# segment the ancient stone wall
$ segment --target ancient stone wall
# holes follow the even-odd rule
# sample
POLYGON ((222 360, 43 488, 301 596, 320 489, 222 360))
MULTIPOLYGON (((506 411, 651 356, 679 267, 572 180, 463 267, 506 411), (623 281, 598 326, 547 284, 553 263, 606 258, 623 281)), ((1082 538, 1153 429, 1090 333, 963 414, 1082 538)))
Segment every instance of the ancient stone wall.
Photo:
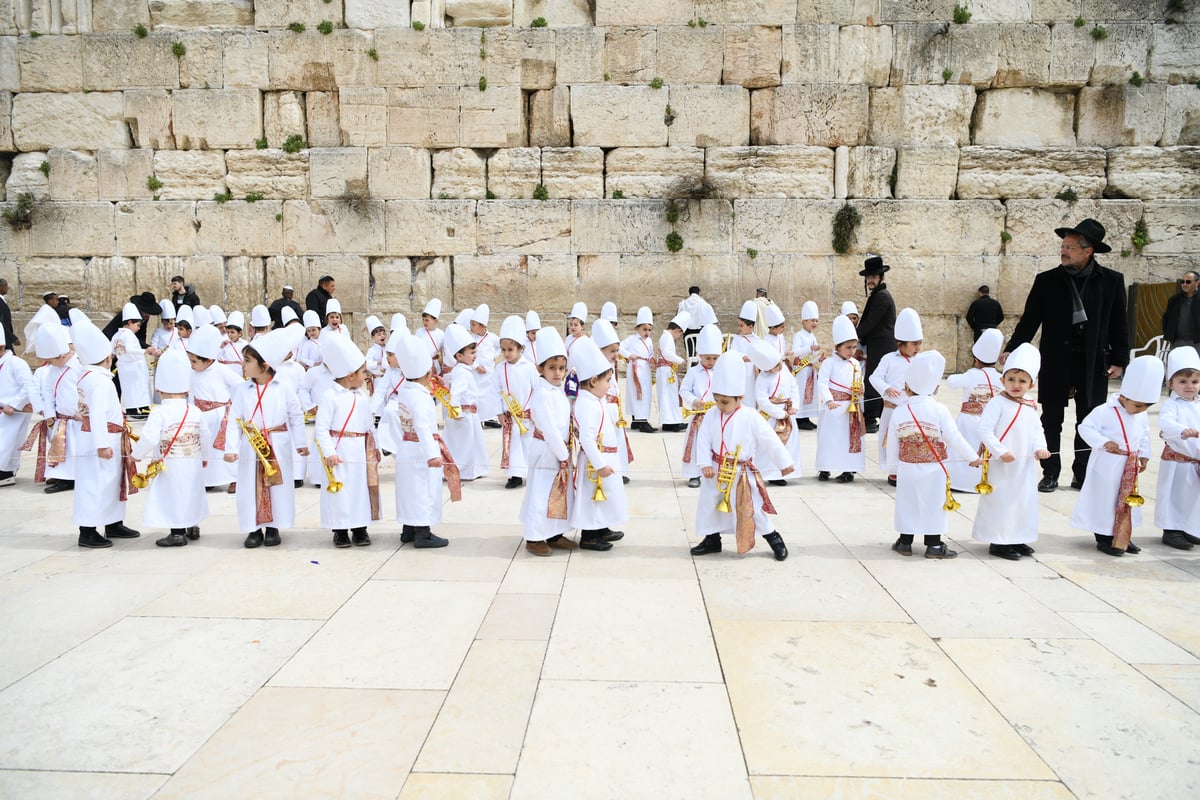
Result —
POLYGON ((595 308, 612 298, 627 317, 642 303, 669 314, 689 284, 701 284, 725 321, 761 285, 794 317, 804 299, 817 299, 827 320, 842 299, 864 299, 857 271, 866 252, 884 254, 897 302, 922 311, 929 340, 950 353, 971 341, 959 319, 980 283, 990 283, 1009 312, 1019 312, 1031 275, 1058 262, 1054 226, 1092 216, 1106 224, 1115 252, 1106 261, 1135 281, 1172 279, 1200 249, 1200 3, 1191 0, 928 0, 38 0, 0 0, 0 185, 15 225, 0 223, 0 266, 19 325, 52 288, 101 318, 134 291, 165 292, 169 276, 182 272, 206 302, 245 310, 291 283, 302 295, 323 272, 336 276, 342 306, 353 314, 415 312, 433 295, 455 308, 488 301, 495 315, 533 308, 555 322, 577 297, 595 308), (834 217, 847 202, 861 215, 845 256, 833 250, 834 217), (1140 251, 1131 240, 1140 222, 1150 241, 1140 251))

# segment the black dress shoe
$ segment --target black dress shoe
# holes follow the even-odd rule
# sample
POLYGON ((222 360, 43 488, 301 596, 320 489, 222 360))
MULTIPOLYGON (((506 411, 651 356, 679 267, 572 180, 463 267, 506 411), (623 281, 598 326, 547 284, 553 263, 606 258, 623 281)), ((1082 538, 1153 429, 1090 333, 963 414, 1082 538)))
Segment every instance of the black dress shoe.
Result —
POLYGON ((689 488, 698 488, 700 485, 700 477, 694 477, 689 479, 687 484, 689 488))
POLYGON ((896 476, 890 476, 886 479, 889 486, 896 487, 897 485, 897 480, 896 476))
POLYGON ((263 541, 264 546, 271 547, 281 545, 281 538, 278 528, 268 527, 265 530, 263 541))
POLYGON ((700 556, 722 552, 721 534, 707 534, 701 542, 690 549, 690 553, 695 556, 700 556))
POLYGON ((110 539, 130 539, 140 537, 140 532, 136 530, 129 528, 122 522, 120 523, 114 523, 106 526, 105 531, 105 536, 110 539))
POLYGON ((303 487, 304 483, 303 479, 294 479, 294 488, 299 489, 303 487))
POLYGON ((990 544, 988 551, 990 555, 1008 560, 1015 561, 1020 560, 1021 555, 1014 547, 1010 545, 990 544))
POLYGON ((504 488, 507 489, 513 489, 521 487, 524 483, 522 478, 517 476, 511 476, 506 482, 504 488))
POLYGON ((1130 554, 1136 555, 1141 552, 1142 548, 1131 541, 1128 544, 1125 551, 1130 554))
POLYGON ((773 531, 769 534, 767 534, 763 537, 770 547, 776 561, 784 561, 788 556, 788 550, 780 534, 776 531, 773 531))
POLYGON ((173 547, 186 546, 188 543, 188 539, 185 534, 173 532, 164 537, 156 540, 155 544, 160 547, 173 547))
POLYGON ((1070 484, 1071 489, 1077 490, 1081 490, 1083 486, 1084 481, 1081 479, 1073 479, 1070 484))
POLYGON ((483 421, 483 427, 490 429, 499 429, 502 427, 501 424, 494 420, 489 420, 483 421))
POLYGON ((957 551, 952 550, 943 543, 941 544, 926 546, 925 558, 930 559, 953 559, 958 555, 957 551))
POLYGON ((411 543, 415 541, 416 534, 414 526, 403 525, 400 540, 403 543, 411 543))
POLYGON ((622 475, 622 481, 623 485, 628 485, 630 482, 630 478, 627 476, 622 475))
POLYGON ((372 543, 366 528, 352 529, 352 542, 354 546, 368 546, 372 543))
POLYGON ((333 545, 337 548, 347 548, 351 547, 351 541, 347 530, 342 529, 333 531, 333 545))
POLYGON ((80 528, 78 540, 78 546, 91 549, 99 549, 112 547, 113 543, 98 533, 98 532, 94 527, 80 528))
POLYGON ((912 556, 912 544, 898 539, 891 547, 892 550, 904 556, 912 556))
POLYGON ((782 487, 787 486, 787 481, 783 479, 779 479, 775 480, 771 480, 766 482, 771 486, 782 487))
POLYGON ((244 548, 252 549, 257 548, 263 545, 264 537, 262 530, 256 530, 247 534, 244 544, 244 548))
POLYGON ((580 533, 579 549, 602 552, 611 550, 613 546, 611 542, 604 540, 604 531, 586 531, 580 533))
POLYGON ((830 480, 830 471, 819 471, 817 476, 817 480, 824 482, 830 480))
POLYGON ((187 539, 192 540, 197 540, 200 535, 200 531, 199 526, 191 526, 186 529, 185 535, 187 539))
POLYGON ((1032 556, 1035 552, 1034 548, 1027 544, 1022 543, 1020 544, 1015 544, 1010 546, 1022 556, 1032 556))
POLYGON ((807 418, 798 420, 797 425, 798 429, 808 431, 815 430, 817 429, 817 425, 807 418))
POLYGON ((1044 477, 1038 484, 1038 491, 1042 493, 1053 493, 1058 487, 1058 480, 1054 477, 1044 477))
POLYGON ((1111 556, 1119 557, 1125 555, 1125 550, 1117 548, 1109 544, 1097 543, 1097 549, 1101 552, 1111 556))
POLYGON ((1194 544, 1200 544, 1200 537, 1194 536, 1186 532, 1182 532, 1185 538, 1189 541, 1194 544))
POLYGON ((1194 548, 1194 544, 1189 540, 1184 532, 1177 530, 1165 530, 1162 537, 1163 543, 1171 547, 1182 550, 1189 550, 1194 548))
POLYGON ((864 432, 868 434, 877 433, 879 429, 879 425, 878 422, 867 422, 864 427, 864 432))
POLYGON ((67 491, 72 491, 74 488, 74 480, 61 480, 61 479, 52 484, 48 484, 44 489, 44 493, 51 494, 67 491))
POLYGON ((836 482, 846 484, 854 481, 854 474, 851 472, 843 472, 834 479, 836 482))
POLYGON ((602 541, 613 542, 620 541, 624 536, 624 531, 615 531, 609 528, 607 528, 600 532, 602 541))

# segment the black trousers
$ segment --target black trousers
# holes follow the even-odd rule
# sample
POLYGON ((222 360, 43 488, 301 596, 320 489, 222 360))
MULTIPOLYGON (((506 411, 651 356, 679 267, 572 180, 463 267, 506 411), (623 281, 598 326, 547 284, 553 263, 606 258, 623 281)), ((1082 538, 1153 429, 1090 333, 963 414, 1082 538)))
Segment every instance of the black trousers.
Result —
POLYGON ((884 407, 882 399, 878 392, 870 382, 869 378, 878 367, 880 362, 887 351, 878 352, 881 348, 872 346, 868 351, 863 377, 864 385, 864 393, 863 412, 865 425, 877 422, 882 413, 884 407))
POLYGON ((684 333, 686 350, 686 355, 689 360, 696 356, 696 339, 692 338, 692 334, 698 334, 701 330, 688 328, 684 333))
MULTIPOLYGON (((1071 358, 1070 372, 1071 386, 1077 390, 1074 399, 1076 415, 1076 430, 1073 441, 1074 452, 1071 468, 1074 480, 1080 482, 1084 480, 1091 451, 1090 446, 1078 435, 1078 426, 1088 414, 1101 403, 1092 404, 1088 402, 1081 388, 1085 381, 1085 359, 1081 356, 1071 358)), ((1063 458, 1060 454, 1066 405, 1059 406, 1048 404, 1043 407, 1041 419, 1047 443, 1051 456, 1041 461, 1044 477, 1057 479, 1061 473, 1063 458)))

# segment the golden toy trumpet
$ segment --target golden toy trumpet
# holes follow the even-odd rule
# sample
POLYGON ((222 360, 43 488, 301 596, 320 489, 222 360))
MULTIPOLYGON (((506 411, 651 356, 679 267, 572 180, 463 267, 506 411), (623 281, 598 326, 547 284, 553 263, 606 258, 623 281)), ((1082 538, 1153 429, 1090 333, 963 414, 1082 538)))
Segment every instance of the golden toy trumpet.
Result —
POLYGON ((727 513, 733 510, 730 502, 733 488, 736 478, 738 461, 741 450, 740 445, 731 453, 726 453, 719 466, 716 478, 718 491, 721 495, 717 505, 717 511, 727 513))
POLYGON ((615 423, 618 428, 628 428, 630 424, 628 419, 624 417, 623 406, 619 392, 616 396, 618 418, 615 423))
POLYGON ((153 459, 148 464, 145 473, 137 473, 131 479, 131 484, 138 489, 145 489, 157 475, 166 470, 165 465, 161 459, 153 459))
POLYGON ((1137 477, 1135 475, 1135 480, 1132 492, 1127 496, 1124 499, 1125 504, 1131 507, 1140 507, 1144 505, 1145 501, 1144 497, 1139 494, 1137 477))
POLYGON ((507 408, 515 423, 521 435, 528 433, 528 426, 523 422, 524 418, 524 412, 520 404, 514 396, 507 392, 501 392, 502 396, 507 408))
POLYGON ((797 375, 804 369, 808 367, 812 364, 812 355, 810 354, 797 361, 792 370, 793 375, 797 375))
POLYGON ((682 408, 682 414, 685 419, 692 416, 703 416, 716 404, 711 401, 705 401, 699 409, 694 409, 682 408))
POLYGON ((864 386, 857 364, 853 364, 853 375, 850 388, 851 397, 848 412, 852 414, 859 412, 858 400, 863 397, 864 391, 864 386))
POLYGON ((990 457, 990 453, 985 446, 983 449, 983 457, 981 477, 981 482, 976 485, 975 489, 977 493, 982 495, 992 493, 993 488, 988 481, 990 457))
POLYGON ((130 423, 127 420, 124 424, 125 430, 131 441, 136 442, 140 441, 140 436, 133 431, 130 423))
POLYGON ((460 407, 450 404, 450 390, 439 376, 435 375, 431 377, 429 385, 431 393, 435 399, 443 405, 446 409, 450 419, 459 419, 463 413, 460 407))
POLYGON ((269 458, 272 452, 271 445, 262 432, 251 422, 245 422, 240 418, 235 419, 263 466, 264 472, 268 485, 278 485, 282 481, 278 469, 271 465, 269 458))
POLYGON ((592 497, 593 502, 602 502, 607 499, 602 486, 603 479, 598 473, 590 462, 587 463, 587 479, 595 484, 596 487, 592 497))
POLYGON ((337 480, 334 475, 333 469, 326 462, 324 453, 319 442, 314 439, 319 457, 326 473, 327 477, 326 491, 329 493, 337 493, 341 491, 343 487, 343 483, 337 480))
POLYGON ((942 508, 947 511, 956 511, 962 506, 953 496, 949 477, 946 478, 946 500, 942 508))
POLYGON ((731 345, 733 338, 733 333, 729 333, 725 335, 722 347, 722 354, 728 351, 731 345))

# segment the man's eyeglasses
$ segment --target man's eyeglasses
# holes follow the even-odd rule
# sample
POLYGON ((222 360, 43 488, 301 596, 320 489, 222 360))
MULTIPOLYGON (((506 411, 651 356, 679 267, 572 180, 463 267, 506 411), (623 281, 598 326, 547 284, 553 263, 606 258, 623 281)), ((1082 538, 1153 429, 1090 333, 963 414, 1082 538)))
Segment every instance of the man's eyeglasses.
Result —
POLYGON ((1188 279, 1190 280, 1180 280, 1180 284, 1185 285, 1190 285, 1194 283, 1195 281, 1188 279))

